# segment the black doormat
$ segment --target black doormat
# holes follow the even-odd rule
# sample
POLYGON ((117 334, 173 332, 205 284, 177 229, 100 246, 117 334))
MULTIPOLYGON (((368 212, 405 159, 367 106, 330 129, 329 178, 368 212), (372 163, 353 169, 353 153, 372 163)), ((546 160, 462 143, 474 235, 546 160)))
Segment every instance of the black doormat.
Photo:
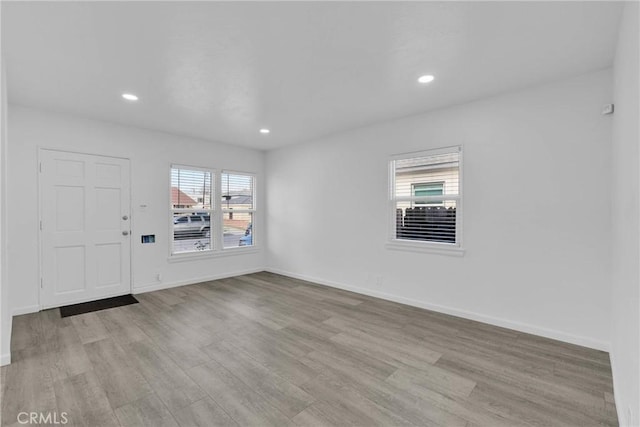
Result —
POLYGON ((60 311, 61 317, 65 317, 97 311, 122 306, 138 303, 138 300, 133 295, 129 294, 94 301, 76 304, 60 307, 60 311))

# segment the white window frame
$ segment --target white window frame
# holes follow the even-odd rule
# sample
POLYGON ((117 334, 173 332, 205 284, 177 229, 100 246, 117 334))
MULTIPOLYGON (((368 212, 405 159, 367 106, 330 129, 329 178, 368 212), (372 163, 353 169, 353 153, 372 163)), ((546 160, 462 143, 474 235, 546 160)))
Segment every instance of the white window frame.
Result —
MULTIPOLYGON (((414 198, 413 202, 422 202, 419 200, 415 200, 415 197, 421 197, 419 196, 415 196, 415 187, 418 186, 425 185, 440 184, 442 189, 443 194, 444 194, 445 186, 445 182, 443 181, 432 181, 430 182, 424 182, 412 183, 411 186, 411 191, 414 196, 414 198)), ((443 206, 444 204, 445 203, 432 202, 431 203, 425 204, 412 203, 411 205, 412 207, 419 206, 443 206)))
POLYGON ((218 203, 220 203, 219 230, 220 247, 224 251, 245 251, 250 250, 256 247, 256 229, 257 199, 256 195, 257 189, 257 177, 255 173, 227 170, 221 170, 219 178, 219 183, 218 187, 220 191, 218 198, 218 203), (222 205, 222 174, 237 175, 249 176, 253 179, 252 186, 253 191, 252 198, 252 209, 225 209, 222 205), (224 227, 223 222, 225 213, 251 213, 251 224, 252 246, 241 246, 228 248, 224 248, 224 227))
POLYGON ((168 188, 169 206, 169 242, 168 249, 170 262, 177 262, 198 259, 239 254, 254 253, 259 251, 256 244, 256 216, 258 211, 257 206, 257 177, 255 173, 238 171, 222 170, 206 167, 171 163, 169 167, 169 184, 168 188), (212 201, 210 209, 202 209, 202 211, 208 211, 210 215, 210 234, 211 238, 210 249, 201 251, 173 252, 174 231, 173 226, 173 214, 182 211, 192 213, 193 209, 180 208, 173 208, 171 204, 171 173, 172 169, 179 169, 201 171, 211 173, 212 181, 211 197, 212 201), (223 221, 224 213, 230 211, 222 208, 222 173, 245 175, 251 176, 253 180, 253 209, 233 210, 233 212, 252 212, 252 245, 229 248, 224 248, 223 239, 223 221))
POLYGON ((464 255, 463 242, 463 153, 462 145, 391 155, 389 159, 389 183, 388 204, 389 216, 388 239, 385 246, 388 249, 418 252, 436 253, 449 255, 460 256, 464 255), (459 152, 458 195, 445 194, 437 196, 402 196, 398 197, 395 195, 396 181, 395 161, 419 157, 426 157, 459 152), (408 201, 412 203, 423 201, 428 202, 443 202, 447 200, 456 200, 456 228, 455 243, 397 239, 397 217, 396 210, 397 202, 408 201))

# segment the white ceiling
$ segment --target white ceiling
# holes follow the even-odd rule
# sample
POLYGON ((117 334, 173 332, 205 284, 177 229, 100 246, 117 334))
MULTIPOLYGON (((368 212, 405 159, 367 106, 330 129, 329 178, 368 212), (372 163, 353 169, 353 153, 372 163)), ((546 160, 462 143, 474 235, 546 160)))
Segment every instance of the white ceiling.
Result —
POLYGON ((379 121, 405 116, 522 87, 611 66, 622 4, 613 2, 251 2, 224 3, 181 2, 2 2, 3 55, 7 61, 9 98, 13 103, 67 112, 109 121, 268 150, 379 121), (436 80, 425 87, 415 81, 421 74, 435 74, 436 80), (122 101, 121 92, 133 92, 141 98, 136 104, 122 101), (258 133, 259 127, 271 128, 271 134, 265 136, 258 133))

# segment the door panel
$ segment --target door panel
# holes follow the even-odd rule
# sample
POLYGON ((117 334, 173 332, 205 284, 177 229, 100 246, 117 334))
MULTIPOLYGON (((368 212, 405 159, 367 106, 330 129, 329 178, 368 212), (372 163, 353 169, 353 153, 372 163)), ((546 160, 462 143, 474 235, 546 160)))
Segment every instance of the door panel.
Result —
POLYGON ((78 184, 83 182, 84 178, 84 162, 68 159, 55 159, 56 176, 57 176, 61 185, 68 183, 74 183, 78 184))
POLYGON ((99 163, 95 163, 96 175, 96 185, 104 187, 120 188, 121 182, 121 177, 122 173, 120 165, 115 164, 99 163))
POLYGON ((96 246, 97 271, 96 272, 96 286, 101 287, 118 285, 120 282, 122 272, 113 266, 121 265, 120 260, 122 256, 122 245, 118 243, 114 243, 110 244, 102 244, 96 246))
POLYGON ((84 223, 85 213, 84 209, 85 203, 84 187, 76 186, 56 186, 54 190, 56 193, 55 213, 56 223, 56 232, 80 231, 84 231, 84 223))
POLYGON ((119 231, 121 226, 121 221, 120 213, 122 209, 120 205, 121 197, 121 191, 117 188, 96 188, 96 213, 95 222, 97 230, 114 230, 119 231))
POLYGON ((42 276, 41 305, 47 308, 130 293, 130 206, 129 161, 124 159, 47 150, 41 150, 40 189, 41 229, 41 272, 42 276))
POLYGON ((56 247, 54 250, 54 267, 56 272, 55 283, 56 288, 55 291, 58 295, 73 293, 84 292, 86 284, 85 275, 85 246, 68 246, 66 247, 56 247))

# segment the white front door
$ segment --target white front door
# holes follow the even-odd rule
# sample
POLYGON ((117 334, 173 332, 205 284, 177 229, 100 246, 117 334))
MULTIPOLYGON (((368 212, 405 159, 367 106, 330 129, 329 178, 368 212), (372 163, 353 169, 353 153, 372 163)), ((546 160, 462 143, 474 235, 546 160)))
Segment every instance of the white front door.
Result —
POLYGON ((129 161, 124 159, 41 149, 40 154, 41 263, 41 304, 43 308, 56 307, 130 293, 130 202, 129 161))

